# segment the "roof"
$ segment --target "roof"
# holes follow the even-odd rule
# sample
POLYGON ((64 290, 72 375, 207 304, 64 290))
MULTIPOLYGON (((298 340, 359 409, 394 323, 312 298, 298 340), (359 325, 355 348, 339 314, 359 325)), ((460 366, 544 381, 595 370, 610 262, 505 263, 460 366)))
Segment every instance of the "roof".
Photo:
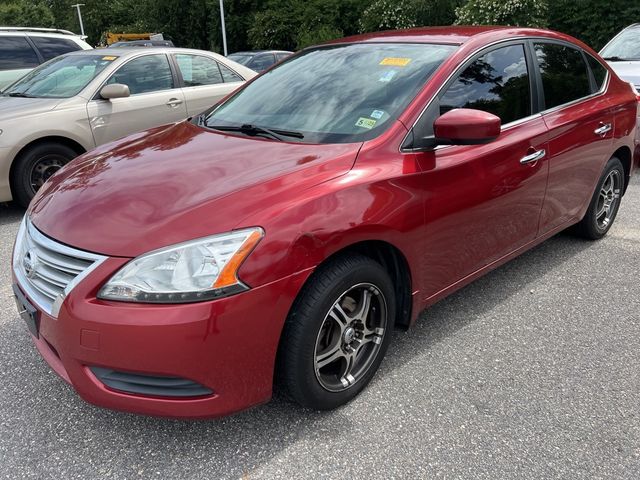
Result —
POLYGON ((290 51, 280 50, 253 50, 251 51, 242 51, 234 52, 228 55, 254 55, 264 53, 294 53, 290 51))
POLYGON ((362 34, 348 37, 327 42, 327 44, 337 43, 368 42, 396 42, 461 44, 473 37, 485 33, 517 28, 519 27, 496 26, 457 26, 426 27, 422 27, 403 30, 394 30, 362 34))
POLYGON ((20 27, 0 26, 0 32, 17 32, 15 31, 22 32, 51 33, 67 35, 80 36, 72 32, 67 30, 48 28, 42 28, 20 27))

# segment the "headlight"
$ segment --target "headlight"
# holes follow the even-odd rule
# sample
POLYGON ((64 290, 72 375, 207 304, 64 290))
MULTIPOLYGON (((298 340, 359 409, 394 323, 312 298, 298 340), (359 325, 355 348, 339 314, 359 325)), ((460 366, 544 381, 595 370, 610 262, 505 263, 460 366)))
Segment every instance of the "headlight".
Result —
POLYGON ((264 235, 262 228, 256 227, 199 239, 171 246, 148 253, 134 259, 119 270, 102 288, 98 294, 98 298, 110 300, 150 303, 179 303, 203 301, 240 292, 249 288, 236 277, 238 269, 264 235))

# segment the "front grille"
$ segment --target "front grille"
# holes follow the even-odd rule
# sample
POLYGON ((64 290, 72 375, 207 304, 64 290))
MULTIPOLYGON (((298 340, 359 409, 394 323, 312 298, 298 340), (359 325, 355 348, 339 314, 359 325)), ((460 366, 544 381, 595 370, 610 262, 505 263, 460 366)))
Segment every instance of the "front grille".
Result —
POLYGON ((60 306, 65 297, 79 282, 83 278, 101 263, 106 257, 75 249, 59 243, 46 236, 36 229, 26 216, 20 227, 14 248, 13 269, 20 286, 40 309, 52 316, 57 317, 60 306))
POLYGON ((89 367, 92 373, 105 385, 111 389, 131 394, 167 397, 196 397, 209 395, 213 394, 213 391, 198 383, 184 378, 154 375, 130 373, 99 367, 89 367))

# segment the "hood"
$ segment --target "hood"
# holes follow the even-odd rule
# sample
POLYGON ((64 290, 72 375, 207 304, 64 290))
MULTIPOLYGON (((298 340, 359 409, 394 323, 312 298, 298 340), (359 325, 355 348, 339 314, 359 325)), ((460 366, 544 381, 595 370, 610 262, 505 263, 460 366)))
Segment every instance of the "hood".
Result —
POLYGON ((30 206, 29 215, 37 228, 54 239, 80 249, 111 256, 134 257, 157 248, 246 226, 241 224, 242 219, 261 210, 284 195, 298 195, 306 189, 346 173, 353 165, 361 144, 309 145, 227 135, 201 128, 186 121, 175 125, 162 127, 142 132, 105 146, 79 157, 51 178, 40 191, 30 206))
POLYGON ((2 122, 16 118, 47 112, 54 109, 60 103, 62 99, 56 98, 25 98, 0 96, 0 122, 2 122))
POLYGON ((607 62, 610 66, 622 80, 633 83, 636 86, 640 86, 640 61, 623 61, 619 62, 607 62))

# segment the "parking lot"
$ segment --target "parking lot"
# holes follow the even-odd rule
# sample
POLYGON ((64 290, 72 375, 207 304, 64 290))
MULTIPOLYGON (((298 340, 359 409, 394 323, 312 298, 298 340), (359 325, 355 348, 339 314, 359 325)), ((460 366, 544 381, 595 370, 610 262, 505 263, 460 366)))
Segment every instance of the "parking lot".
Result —
POLYGON ((31 344, 11 298, 10 267, 11 245, 23 212, 12 205, 0 205, 0 253, 2 261, 0 329, 0 475, 4 478, 359 478, 615 478, 640 478, 640 231, 640 179, 636 178, 623 202, 616 224, 604 241, 590 243, 565 235, 557 236, 429 309, 411 332, 396 334, 384 364, 369 388, 347 406, 330 413, 311 413, 281 399, 229 418, 207 421, 179 421, 144 417, 103 410, 87 404, 50 371, 31 344))

